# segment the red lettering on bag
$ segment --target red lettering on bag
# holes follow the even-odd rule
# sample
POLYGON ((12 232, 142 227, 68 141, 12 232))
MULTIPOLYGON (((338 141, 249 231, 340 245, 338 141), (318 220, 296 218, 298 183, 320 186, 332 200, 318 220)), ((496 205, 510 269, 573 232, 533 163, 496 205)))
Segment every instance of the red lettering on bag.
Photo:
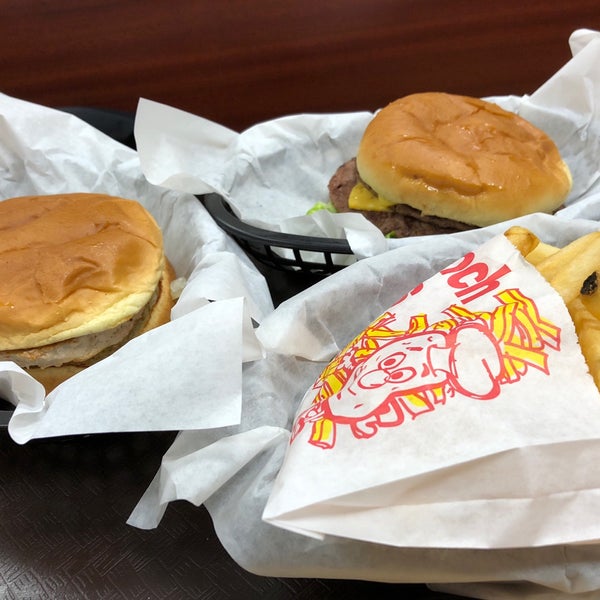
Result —
POLYGON ((511 271, 507 265, 504 265, 489 275, 489 266, 485 263, 474 263, 473 260, 476 255, 472 252, 466 254, 460 262, 452 267, 442 270, 441 273, 445 275, 450 275, 447 280, 448 285, 452 288, 456 289, 455 295, 465 303, 472 301, 495 290, 499 287, 501 278, 511 271))

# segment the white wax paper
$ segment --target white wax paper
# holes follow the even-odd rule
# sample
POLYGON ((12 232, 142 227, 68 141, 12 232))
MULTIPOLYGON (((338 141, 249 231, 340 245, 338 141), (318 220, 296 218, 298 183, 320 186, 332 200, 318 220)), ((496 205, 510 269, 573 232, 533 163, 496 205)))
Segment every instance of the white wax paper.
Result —
MULTIPOLYGON (((342 578, 394 582, 425 582, 438 589, 483 598, 559 598, 577 594, 583 598, 596 597, 600 589, 600 544, 554 545, 535 548, 463 549, 397 547, 331 536, 315 539, 274 527, 261 518, 288 446, 291 426, 302 398, 329 360, 351 339, 401 295, 515 223, 526 226, 549 243, 561 246, 587 232, 597 230, 600 201, 598 190, 598 97, 598 38, 595 32, 577 31, 570 40, 575 55, 589 49, 558 72, 546 89, 525 98, 505 97, 498 99, 507 107, 544 117, 544 124, 562 147, 578 181, 566 208, 556 216, 534 215, 488 228, 446 236, 384 241, 391 252, 372 251, 372 256, 341 271, 286 302, 261 322, 257 333, 266 350, 266 358, 243 365, 243 408, 241 424, 218 431, 182 431, 164 458, 163 465, 128 521, 141 528, 157 527, 169 502, 181 498, 208 508, 220 540, 233 559, 249 571, 269 576, 342 578), (591 100, 584 106, 566 92, 553 96, 560 87, 560 79, 573 76, 591 100)), ((214 190, 224 195, 246 219, 272 227, 280 220, 302 215, 307 207, 324 198, 326 182, 339 162, 351 156, 369 114, 333 115, 298 115, 265 124, 274 157, 264 163, 247 151, 236 160, 238 143, 250 148, 263 125, 240 135, 229 132, 223 138, 211 123, 196 121, 200 118, 143 100, 136 124, 142 153, 142 168, 155 183, 172 176, 169 184, 177 189, 193 179, 192 191, 214 190), (161 157, 179 145, 177 132, 150 120, 156 116, 181 119, 178 129, 188 131, 195 121, 198 128, 186 138, 187 164, 172 164, 154 180, 154 165, 163 164, 161 157), (297 178, 287 160, 299 156, 310 162, 297 178), (235 184, 238 168, 248 175, 254 168, 258 182, 254 188, 250 174, 238 189, 235 184), (162 141, 158 147, 143 143, 147 131, 162 141), (203 143, 203 126, 210 127, 212 142, 203 143), (211 167, 202 170, 202 156, 212 155, 211 167), (219 175, 214 169, 215 164, 228 165, 219 175), (295 148, 307 143, 313 151, 295 148), (320 133, 314 138, 307 131, 320 133)), ((360 257, 370 255, 363 247, 360 257)))
MULTIPOLYGON (((287 450, 292 422, 304 394, 330 360, 349 340, 407 291, 490 238, 491 232, 481 230, 443 237, 432 247, 427 241, 394 250, 356 263, 278 306, 259 326, 258 335, 267 351, 265 359, 243 365, 243 412, 241 425, 221 431, 183 431, 166 455, 161 469, 129 519, 130 524, 145 528, 157 527, 168 502, 183 498, 198 505, 204 503, 211 515, 217 533, 225 548, 240 565, 252 572, 272 576, 350 578, 392 582, 448 583, 526 581, 546 586, 556 594, 600 589, 600 545, 557 545, 535 548, 481 550, 395 547, 331 536, 318 540, 271 526, 260 519, 287 450)), ((555 217, 536 215, 516 221, 554 245, 563 245, 583 234, 598 229, 598 223, 586 220, 564 221, 555 217)), ((521 597, 517 585, 514 598, 521 597)))
MULTIPOLYGON (((140 99, 136 117, 136 139, 143 171, 150 182, 194 193, 217 192, 227 199, 243 221, 269 230, 306 235, 346 238, 357 259, 377 254, 388 249, 415 242, 415 238, 387 239, 360 214, 333 214, 325 220, 306 214, 317 202, 328 202, 327 184, 338 166, 354 156, 366 125, 373 115, 368 112, 333 114, 306 114, 292 115, 258 124, 239 134, 201 117, 146 99, 140 99)), ((573 174, 574 184, 564 209, 567 215, 573 215, 599 185, 600 119, 600 34, 579 29, 571 38, 571 45, 578 53, 547 82, 528 97, 498 96, 489 99, 508 109, 521 114, 553 138, 573 174)), ((600 218, 597 204, 587 205, 587 218, 600 218)))
MULTIPOLYGON (((395 303, 333 362, 329 373, 307 390, 294 423, 292 441, 262 517, 272 524, 317 537, 331 535, 403 547, 491 548, 535 546, 600 540, 600 524, 593 517, 600 507, 600 477, 596 477, 595 461, 600 449, 600 396, 580 351, 572 321, 562 299, 502 234, 476 249, 468 258, 425 281, 419 289, 395 303)), ((268 347, 271 327, 281 333, 284 325, 270 320, 259 336, 268 347)))
POLYGON ((187 282, 172 312, 173 321, 134 340, 112 356, 63 383, 46 398, 42 386, 10 363, 0 363, 2 395, 17 406, 8 427, 14 440, 22 444, 33 438, 100 432, 166 430, 221 427, 239 423, 241 410, 241 362, 261 356, 261 350, 254 337, 252 319, 259 321, 273 309, 264 279, 236 245, 218 228, 196 197, 149 184, 142 173, 136 152, 124 146, 70 114, 0 95, 0 198, 67 192, 99 192, 138 200, 154 215, 163 232, 166 254, 178 276, 187 282))

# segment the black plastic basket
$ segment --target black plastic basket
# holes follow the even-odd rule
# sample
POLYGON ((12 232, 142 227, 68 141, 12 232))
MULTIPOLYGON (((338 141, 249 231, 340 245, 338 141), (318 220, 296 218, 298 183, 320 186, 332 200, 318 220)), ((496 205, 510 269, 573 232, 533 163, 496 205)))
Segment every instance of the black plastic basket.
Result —
POLYGON ((221 228, 236 240, 239 245, 251 256, 267 266, 281 270, 326 275, 337 271, 347 266, 348 260, 336 261, 335 256, 346 256, 354 254, 345 239, 313 237, 270 231, 247 224, 238 218, 223 197, 217 194, 206 194, 200 198, 210 215, 221 228))

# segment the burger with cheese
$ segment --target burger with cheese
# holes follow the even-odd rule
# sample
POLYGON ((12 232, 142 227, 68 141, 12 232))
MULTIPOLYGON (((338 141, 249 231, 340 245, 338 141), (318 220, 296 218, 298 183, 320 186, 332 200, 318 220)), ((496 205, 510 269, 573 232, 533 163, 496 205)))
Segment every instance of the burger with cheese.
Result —
POLYGON ((151 215, 136 201, 98 194, 73 193, 57 195, 19 197, 0 202, 0 360, 15 362, 43 384, 48 392, 69 377, 112 353, 133 337, 168 321, 172 304, 170 289, 172 270, 164 255, 161 230, 151 215))
POLYGON ((385 233, 401 237, 458 231, 486 226, 534 212, 552 213, 562 205, 571 189, 572 181, 570 171, 550 137, 521 117, 494 104, 480 99, 444 93, 429 92, 414 94, 398 99, 379 111, 369 123, 360 142, 356 156, 338 169, 329 183, 330 200, 338 212, 360 211, 385 233))

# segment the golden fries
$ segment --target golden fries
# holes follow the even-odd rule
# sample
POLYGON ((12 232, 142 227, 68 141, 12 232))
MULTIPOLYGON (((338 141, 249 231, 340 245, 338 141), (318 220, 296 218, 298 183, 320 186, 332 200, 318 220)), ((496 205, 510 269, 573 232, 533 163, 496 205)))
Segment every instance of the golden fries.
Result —
POLYGON ((540 241, 534 249, 528 253, 525 257, 527 261, 536 266, 542 261, 560 250, 558 248, 540 241))
POLYGON ((579 339, 581 349, 591 374, 600 391, 600 288, 597 275, 600 270, 600 231, 584 235, 561 249, 541 242, 532 232, 520 227, 511 227, 505 234, 529 262, 535 266, 544 277, 562 297, 568 309, 579 339))
POLYGON ((590 274, 600 269, 600 232, 594 232, 579 238, 537 263, 536 267, 545 278, 561 295, 567 305, 579 295, 583 283, 590 274))
POLYGON ((507 230, 504 234, 509 240, 531 264, 536 265, 559 250, 559 248, 552 246, 541 241, 537 236, 527 229, 519 226, 513 226, 507 230))
POLYGON ((600 320, 600 292, 598 289, 597 273, 595 272, 589 276, 582 287, 582 292, 580 298, 583 307, 594 317, 600 320), (593 276, 593 283, 590 282, 593 276))
POLYGON ((580 298, 577 298, 568 305, 569 312, 574 323, 581 349, 591 374, 594 379, 596 385, 600 390, 600 320, 588 311, 580 298))
POLYGON ((537 247, 540 242, 539 238, 528 229, 518 226, 513 226, 507 230, 504 234, 508 239, 519 251, 525 257, 533 251, 537 247))

